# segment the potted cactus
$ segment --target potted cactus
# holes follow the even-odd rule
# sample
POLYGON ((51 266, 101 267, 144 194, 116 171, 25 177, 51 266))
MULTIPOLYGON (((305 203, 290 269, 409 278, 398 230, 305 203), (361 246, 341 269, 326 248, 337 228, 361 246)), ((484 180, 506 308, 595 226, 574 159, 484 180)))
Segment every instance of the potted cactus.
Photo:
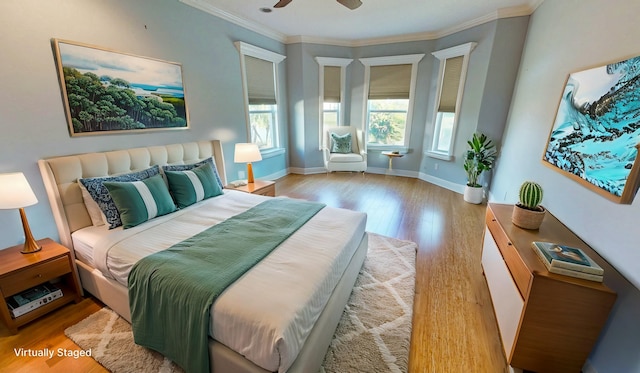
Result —
POLYGON ((546 210, 543 206, 540 205, 543 197, 543 189, 539 184, 531 181, 524 181, 519 190, 519 202, 514 206, 512 216, 512 222, 517 226, 526 229, 530 229, 534 230, 539 228, 544 218, 546 210))

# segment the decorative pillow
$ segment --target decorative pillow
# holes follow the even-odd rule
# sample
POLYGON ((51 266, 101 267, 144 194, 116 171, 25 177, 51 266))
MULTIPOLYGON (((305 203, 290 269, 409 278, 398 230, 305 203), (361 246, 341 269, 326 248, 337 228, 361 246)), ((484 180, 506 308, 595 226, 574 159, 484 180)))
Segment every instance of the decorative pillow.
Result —
POLYGON ((157 165, 150 168, 137 172, 108 177, 85 178, 79 180, 102 211, 105 217, 105 223, 108 224, 110 229, 117 227, 122 225, 121 219, 115 204, 108 190, 104 185, 104 182, 129 182, 142 180, 160 174, 160 169, 157 165))
POLYGON ((214 175, 213 170, 207 163, 190 170, 180 171, 165 171, 169 187, 170 192, 179 208, 183 208, 205 199, 217 196, 222 194, 222 189, 217 182, 214 175))
POLYGON ((221 189, 223 189, 223 184, 216 167, 215 163, 213 161, 212 157, 203 160, 199 162, 192 164, 172 165, 168 165, 162 166, 162 171, 184 171, 193 169, 202 165, 207 164, 211 166, 214 175, 217 182, 221 189))
POLYGON ((102 211, 96 202, 91 196, 90 194, 81 182, 78 182, 82 195, 85 206, 88 212, 93 225, 94 226, 100 226, 105 224, 105 219, 104 215, 102 211))
POLYGON ((331 139, 331 153, 351 153, 352 143, 351 134, 349 133, 342 135, 337 134, 332 132, 330 133, 331 139))
POLYGON ((130 182, 104 182, 104 185, 108 190, 120 214, 120 218, 124 229, 131 228, 156 217, 170 213, 176 210, 176 207, 161 175, 156 175, 143 180, 130 182))

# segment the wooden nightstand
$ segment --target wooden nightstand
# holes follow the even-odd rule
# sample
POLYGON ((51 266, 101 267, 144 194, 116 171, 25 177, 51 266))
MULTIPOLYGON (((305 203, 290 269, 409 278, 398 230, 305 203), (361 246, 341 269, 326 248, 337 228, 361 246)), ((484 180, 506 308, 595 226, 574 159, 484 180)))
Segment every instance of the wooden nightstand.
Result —
POLYGON ((232 189, 248 193, 268 196, 275 197, 276 193, 275 192, 275 181, 255 180, 255 183, 250 183, 246 185, 237 187, 232 189))
POLYGON ((74 268, 70 251, 65 247, 48 238, 36 241, 43 247, 41 251, 30 254, 21 254, 22 245, 11 247, 0 251, 0 316, 11 332, 16 335, 18 327, 36 319, 41 316, 68 303, 80 301, 80 283, 74 268), (30 288, 57 278, 61 280, 54 284, 62 290, 64 296, 14 319, 11 314, 7 305, 7 298, 30 288))

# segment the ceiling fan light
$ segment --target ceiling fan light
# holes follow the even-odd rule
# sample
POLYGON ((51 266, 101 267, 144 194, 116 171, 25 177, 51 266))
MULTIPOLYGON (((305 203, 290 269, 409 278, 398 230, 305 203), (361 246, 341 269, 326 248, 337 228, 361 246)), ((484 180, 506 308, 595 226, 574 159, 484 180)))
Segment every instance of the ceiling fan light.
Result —
POLYGON ((357 8, 362 5, 362 1, 360 0, 337 0, 339 3, 352 10, 356 9, 357 8))

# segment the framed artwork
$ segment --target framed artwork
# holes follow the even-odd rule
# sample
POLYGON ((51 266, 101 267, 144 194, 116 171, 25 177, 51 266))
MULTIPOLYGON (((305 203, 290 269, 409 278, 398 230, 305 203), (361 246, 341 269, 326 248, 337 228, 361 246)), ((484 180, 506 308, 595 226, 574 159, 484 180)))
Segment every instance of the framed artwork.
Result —
POLYGON ((640 177, 640 165, 637 159, 640 148, 640 56, 629 59, 570 74, 567 80, 543 158, 543 162, 597 193, 617 203, 631 204, 639 187, 640 177))
POLYGON ((68 125, 71 136, 139 132, 156 130, 185 129, 189 127, 188 113, 183 82, 181 64, 112 51, 94 46, 57 39, 52 39, 58 73, 68 125))

